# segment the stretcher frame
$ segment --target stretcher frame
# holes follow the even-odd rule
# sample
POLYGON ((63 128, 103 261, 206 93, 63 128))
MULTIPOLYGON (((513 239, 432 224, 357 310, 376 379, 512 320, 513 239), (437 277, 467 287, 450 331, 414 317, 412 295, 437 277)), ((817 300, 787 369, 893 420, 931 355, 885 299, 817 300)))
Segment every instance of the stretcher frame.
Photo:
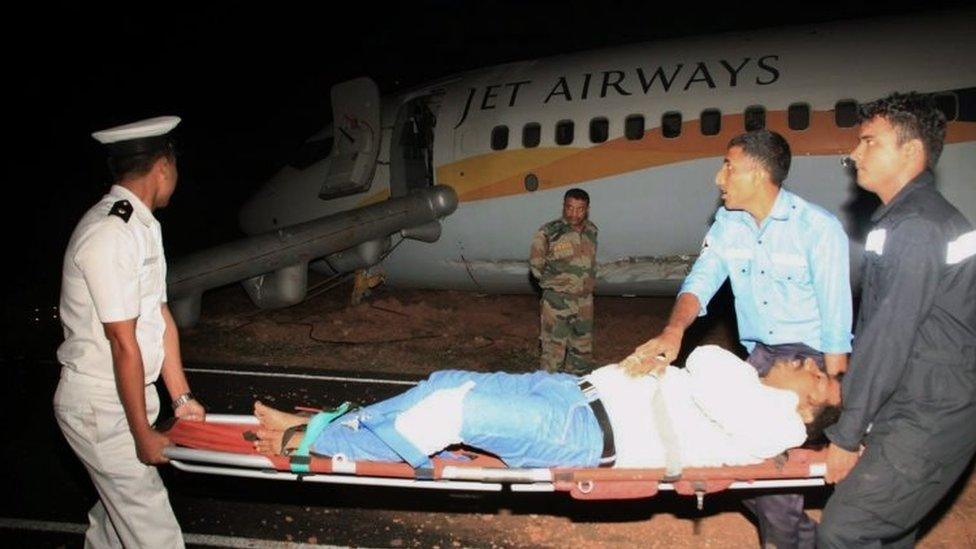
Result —
POLYGON ((516 493, 567 492, 575 499, 588 500, 633 499, 651 497, 662 491, 673 491, 681 495, 695 496, 700 510, 706 494, 727 490, 756 490, 824 486, 826 451, 801 448, 788 450, 786 459, 769 459, 757 465, 685 468, 679 478, 667 478, 665 468, 509 468, 492 455, 466 452, 473 460, 465 462, 433 458, 434 469, 416 470, 405 463, 355 462, 340 456, 311 458, 308 473, 291 473, 289 458, 281 456, 267 456, 255 453, 241 434, 259 424, 253 415, 207 414, 206 423, 175 421, 166 433, 178 444, 207 445, 192 430, 213 426, 241 436, 237 452, 177 446, 168 447, 163 451, 174 467, 184 472, 248 478, 350 485, 488 492, 500 492, 506 489, 516 493))

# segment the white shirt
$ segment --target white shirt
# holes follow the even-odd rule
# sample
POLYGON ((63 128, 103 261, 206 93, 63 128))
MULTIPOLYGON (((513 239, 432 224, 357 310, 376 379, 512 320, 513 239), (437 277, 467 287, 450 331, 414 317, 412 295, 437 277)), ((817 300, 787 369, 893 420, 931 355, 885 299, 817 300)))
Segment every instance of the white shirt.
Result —
POLYGON ((796 408, 799 401, 796 392, 763 386, 754 368, 730 352, 716 346, 702 346, 692 352, 683 369, 669 366, 660 380, 651 376, 632 378, 619 366, 614 364, 599 368, 586 377, 595 387, 607 411, 613 431, 617 456, 615 467, 665 467, 665 451, 657 431, 652 403, 656 391, 661 388, 670 420, 680 448, 681 465, 685 467, 702 466, 742 465, 756 463, 803 444, 806 438, 805 426, 796 408))
POLYGON ((163 335, 165 327, 160 305, 166 301, 166 265, 159 223, 145 204, 129 190, 117 185, 82 217, 72 234, 64 258, 60 304, 60 314, 66 339, 57 351, 58 361, 74 375, 115 382, 111 351, 102 324, 137 318, 136 336, 141 352, 147 385, 158 378, 163 359, 163 335), (109 215, 114 203, 126 199, 134 209, 128 221, 117 215, 109 215))

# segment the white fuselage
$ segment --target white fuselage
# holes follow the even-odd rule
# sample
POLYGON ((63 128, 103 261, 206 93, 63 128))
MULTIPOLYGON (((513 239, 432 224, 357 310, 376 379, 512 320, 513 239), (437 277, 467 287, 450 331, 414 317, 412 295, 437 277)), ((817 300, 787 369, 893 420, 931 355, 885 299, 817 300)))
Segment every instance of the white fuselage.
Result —
MULTIPOLYGON (((943 193, 971 220, 976 220, 976 120, 971 119, 976 85, 976 11, 909 19, 844 23, 636 45, 509 64, 461 74, 382 101, 382 131, 377 168, 368 191, 323 201, 317 194, 330 165, 328 157, 302 170, 287 167, 250 201, 240 215, 245 232, 256 234, 406 193, 395 169, 404 153, 396 138, 411 122, 402 116, 408 107, 423 105, 437 119, 429 144, 431 181, 453 187, 461 200, 456 212, 442 220, 443 233, 435 244, 407 240, 383 261, 390 283, 413 287, 468 289, 489 292, 530 291, 527 258, 532 234, 542 224, 560 215, 563 192, 577 186, 591 194, 590 218, 599 228, 599 294, 661 294, 675 291, 694 260, 719 201, 714 178, 729 139, 745 130, 744 112, 761 106, 766 126, 787 138, 795 155, 786 187, 838 215, 856 243, 871 211, 852 207, 866 199, 839 161, 856 143, 856 127, 834 119, 844 101, 866 102, 896 91, 937 92, 956 99, 958 116, 950 122, 946 146, 936 174, 943 193), (642 115, 645 127, 637 140, 625 136, 625 120, 642 115), (665 137, 661 120, 680 112, 680 135, 665 137), (556 125, 573 122, 572 142, 557 144, 556 125), (801 130, 787 122, 791 110, 808 113, 809 125, 801 130), (527 125, 539 127, 538 144, 522 142, 527 125), (591 140, 591 124, 598 130, 605 118, 608 138, 591 140), (506 147, 491 137, 503 127, 509 132, 506 147), (702 125, 719 120, 716 135, 703 135, 702 125)), ((333 134, 331 125, 313 139, 333 134)))

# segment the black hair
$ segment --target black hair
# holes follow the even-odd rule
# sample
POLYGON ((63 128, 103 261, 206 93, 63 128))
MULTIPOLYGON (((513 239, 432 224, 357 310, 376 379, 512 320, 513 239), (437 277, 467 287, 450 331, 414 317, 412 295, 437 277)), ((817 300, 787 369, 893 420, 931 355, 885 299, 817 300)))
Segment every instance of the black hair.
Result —
POLYGON ((584 201, 588 206, 590 202, 589 194, 585 191, 581 189, 577 188, 572 188, 567 191, 564 195, 564 201, 570 198, 579 200, 584 201))
POLYGON ((806 423, 807 443, 816 442, 820 441, 824 439, 824 432, 826 428, 834 424, 839 420, 841 413, 841 407, 836 405, 826 405, 826 404, 814 409, 813 421, 806 423))
POLYGON ((791 163, 791 151, 788 142, 778 133, 765 129, 743 133, 733 138, 729 143, 727 148, 741 147, 744 153, 761 164, 776 185, 780 187, 788 175, 791 163))
POLYGON ((934 168, 942 152, 946 130, 946 119, 944 113, 937 107, 932 95, 912 92, 907 94, 893 93, 886 97, 861 106, 859 110, 859 118, 862 123, 877 117, 883 118, 894 127, 898 137, 898 144, 901 145, 913 139, 919 139, 924 146, 926 157, 926 164, 929 169, 934 168))
POLYGON ((175 161, 176 155, 175 148, 172 143, 168 143, 164 148, 151 152, 132 155, 118 156, 110 156, 108 159, 108 167, 114 183, 119 183, 131 178, 144 176, 151 170, 156 161, 162 158, 167 158, 171 161, 175 161))

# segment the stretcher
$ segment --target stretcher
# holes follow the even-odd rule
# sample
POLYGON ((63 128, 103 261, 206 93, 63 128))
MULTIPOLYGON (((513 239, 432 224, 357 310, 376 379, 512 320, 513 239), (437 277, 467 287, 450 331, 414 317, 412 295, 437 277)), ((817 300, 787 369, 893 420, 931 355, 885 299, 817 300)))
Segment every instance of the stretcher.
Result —
POLYGON ((258 423, 253 415, 208 414, 205 422, 175 420, 164 431, 175 445, 167 448, 164 452, 174 467, 187 472, 253 478, 340 484, 470 491, 550 492, 566 492, 578 500, 602 500, 647 498, 665 490, 696 497, 698 508, 702 508, 705 495, 730 489, 765 489, 819 486, 824 484, 826 450, 799 448, 790 450, 781 457, 753 465, 716 467, 692 467, 683 469, 679 477, 669 477, 665 468, 509 468, 496 457, 466 448, 440 454, 431 460, 433 468, 415 469, 406 463, 351 461, 340 455, 329 457, 310 456, 296 466, 292 457, 259 455, 252 447, 252 434, 258 423))

